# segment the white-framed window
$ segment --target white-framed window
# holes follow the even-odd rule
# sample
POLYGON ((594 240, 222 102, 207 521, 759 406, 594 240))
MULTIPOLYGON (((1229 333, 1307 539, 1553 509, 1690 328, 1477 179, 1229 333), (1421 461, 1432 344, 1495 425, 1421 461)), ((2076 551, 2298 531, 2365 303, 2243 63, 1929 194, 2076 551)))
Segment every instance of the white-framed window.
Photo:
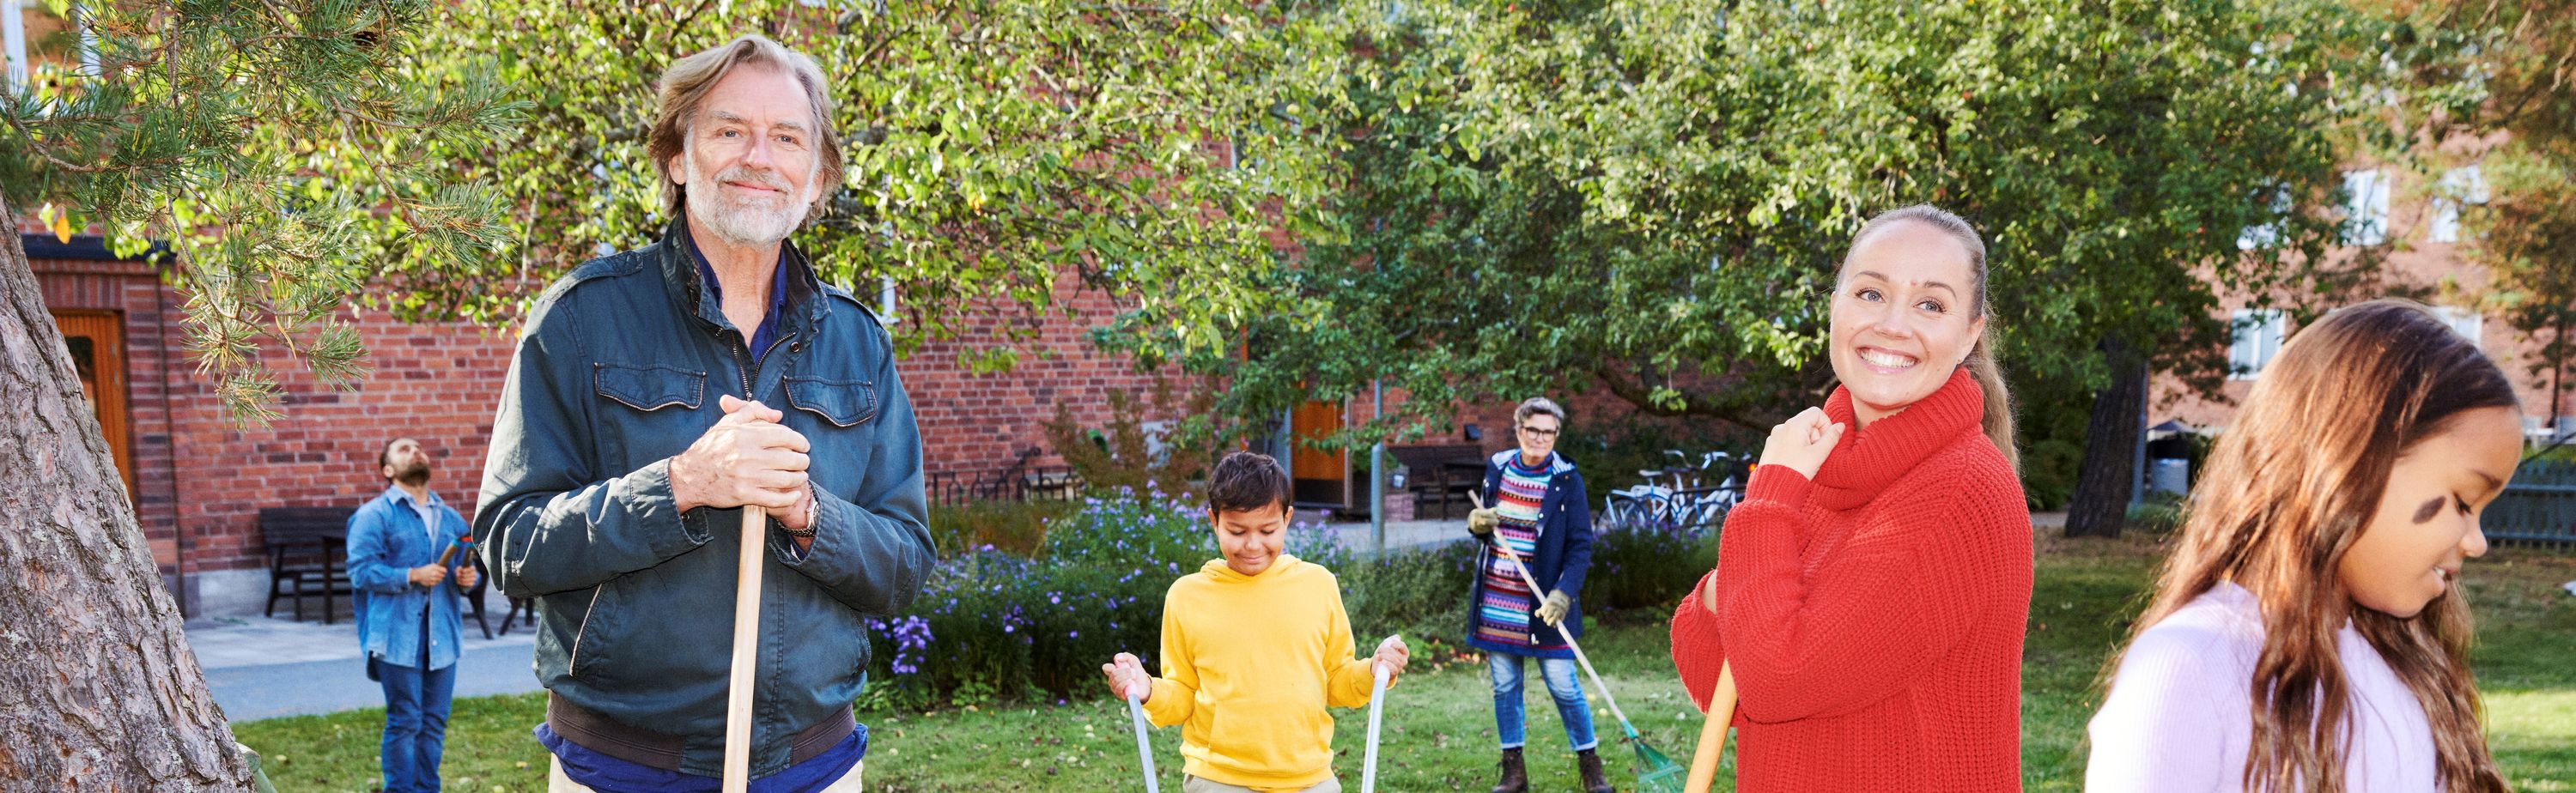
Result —
POLYGON ((2347 245, 2366 246, 2384 244, 2386 239, 2389 193, 2389 179, 2386 170, 2366 169, 2345 172, 2346 215, 2343 238, 2347 245))
MULTIPOLYGON (((2236 250, 2255 250, 2259 247, 2269 247, 2280 244, 2282 233, 2282 221, 2269 221, 2269 224, 2259 224, 2255 227, 2246 227, 2236 234, 2236 250)), ((2283 216, 2290 213, 2290 188, 2284 188, 2280 185, 2270 185, 2259 193, 2268 216, 2283 216)))
POLYGON ((2483 204, 2488 201, 2488 191, 2479 166, 2471 165, 2448 170, 2441 179, 2430 205, 2431 216, 2428 221, 2428 241, 2439 243, 2455 243, 2459 241, 2461 213, 2464 205, 2483 204))
POLYGON ((891 325, 897 322, 898 294, 897 282, 891 275, 880 276, 877 300, 877 313, 881 324, 891 325))
POLYGON ((2477 345, 2482 338, 2483 326, 2483 316, 2474 309, 2449 306, 2434 306, 2433 311, 2439 317, 2453 330, 2477 345))
MULTIPOLYGON (((2236 243, 2240 250, 2251 250, 2278 245, 2283 236, 2284 227, 2280 221, 2244 227, 2236 243)), ((2268 212, 2273 216, 2286 215, 2291 209, 2292 201, 2288 189, 2276 185, 2265 189, 2263 193, 2268 212)))
POLYGON ((2232 312, 2231 321, 2233 330, 2229 356, 2229 378, 2236 380, 2253 380, 2279 353, 2288 330, 2286 313, 2278 309, 2241 309, 2232 312))

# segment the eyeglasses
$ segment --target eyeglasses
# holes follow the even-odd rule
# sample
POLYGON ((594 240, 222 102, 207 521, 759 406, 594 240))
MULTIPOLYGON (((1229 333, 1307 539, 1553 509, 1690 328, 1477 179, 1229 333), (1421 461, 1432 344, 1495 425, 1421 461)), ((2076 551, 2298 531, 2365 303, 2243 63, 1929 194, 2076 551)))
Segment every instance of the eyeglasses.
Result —
POLYGON ((1519 431, 1538 437, 1553 437, 1558 435, 1561 430, 1552 428, 1545 429, 1528 426, 1522 426, 1519 431))

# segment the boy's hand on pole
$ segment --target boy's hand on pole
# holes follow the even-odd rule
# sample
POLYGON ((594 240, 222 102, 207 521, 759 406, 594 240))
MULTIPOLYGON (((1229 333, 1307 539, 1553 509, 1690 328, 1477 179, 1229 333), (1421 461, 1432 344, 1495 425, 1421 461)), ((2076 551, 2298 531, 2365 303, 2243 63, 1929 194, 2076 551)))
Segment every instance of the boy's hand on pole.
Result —
POLYGON ((1391 684, 1394 677, 1399 675, 1405 670, 1409 660, 1409 648, 1399 635, 1386 637, 1377 648, 1373 657, 1374 661, 1389 670, 1391 684))
POLYGON ((1102 671, 1114 696, 1124 699, 1131 697, 1141 702, 1151 698, 1151 677, 1137 657, 1129 653, 1122 652, 1115 655, 1112 662, 1102 666, 1102 671))

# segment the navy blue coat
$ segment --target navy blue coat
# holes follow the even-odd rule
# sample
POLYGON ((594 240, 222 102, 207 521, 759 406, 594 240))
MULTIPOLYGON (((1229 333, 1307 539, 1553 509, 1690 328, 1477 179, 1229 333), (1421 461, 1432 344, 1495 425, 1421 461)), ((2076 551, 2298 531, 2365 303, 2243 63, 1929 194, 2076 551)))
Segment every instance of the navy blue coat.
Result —
MULTIPOLYGON (((1536 551, 1526 565, 1539 586, 1538 599, 1541 603, 1549 590, 1562 590, 1575 599, 1560 626, 1547 626, 1534 616, 1530 620, 1542 644, 1561 643, 1556 631, 1561 628, 1577 639, 1582 635, 1581 590, 1591 562, 1592 524, 1584 482, 1573 464, 1561 454, 1550 453, 1551 477, 1541 508, 1536 551)), ((1481 559, 1471 593, 1467 643, 1490 652, 1499 651, 1546 658, 1572 658, 1571 651, 1532 651, 1526 648, 1493 646, 1474 639, 1475 605, 1483 601, 1484 585, 1481 559)), ((1504 466, 1521 452, 1516 448, 1496 453, 1488 459, 1482 490, 1483 504, 1496 504, 1504 466)))

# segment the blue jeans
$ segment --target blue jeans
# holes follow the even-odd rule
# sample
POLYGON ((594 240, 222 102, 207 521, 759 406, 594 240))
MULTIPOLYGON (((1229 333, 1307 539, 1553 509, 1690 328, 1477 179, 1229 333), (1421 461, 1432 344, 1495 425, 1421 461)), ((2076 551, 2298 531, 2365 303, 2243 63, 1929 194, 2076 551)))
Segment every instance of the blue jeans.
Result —
MULTIPOLYGON (((1577 676, 1577 664, 1575 660, 1538 658, 1539 668, 1565 728, 1571 748, 1578 752, 1594 748, 1597 744, 1588 705, 1577 676)), ((1501 749, 1520 748, 1526 744, 1523 696, 1524 663, 1526 656, 1488 652, 1488 663, 1501 749)))
POLYGON ((376 666, 388 706, 380 751, 385 793, 436 793, 440 788, 439 771, 456 665, 430 671, 377 659, 376 666))

